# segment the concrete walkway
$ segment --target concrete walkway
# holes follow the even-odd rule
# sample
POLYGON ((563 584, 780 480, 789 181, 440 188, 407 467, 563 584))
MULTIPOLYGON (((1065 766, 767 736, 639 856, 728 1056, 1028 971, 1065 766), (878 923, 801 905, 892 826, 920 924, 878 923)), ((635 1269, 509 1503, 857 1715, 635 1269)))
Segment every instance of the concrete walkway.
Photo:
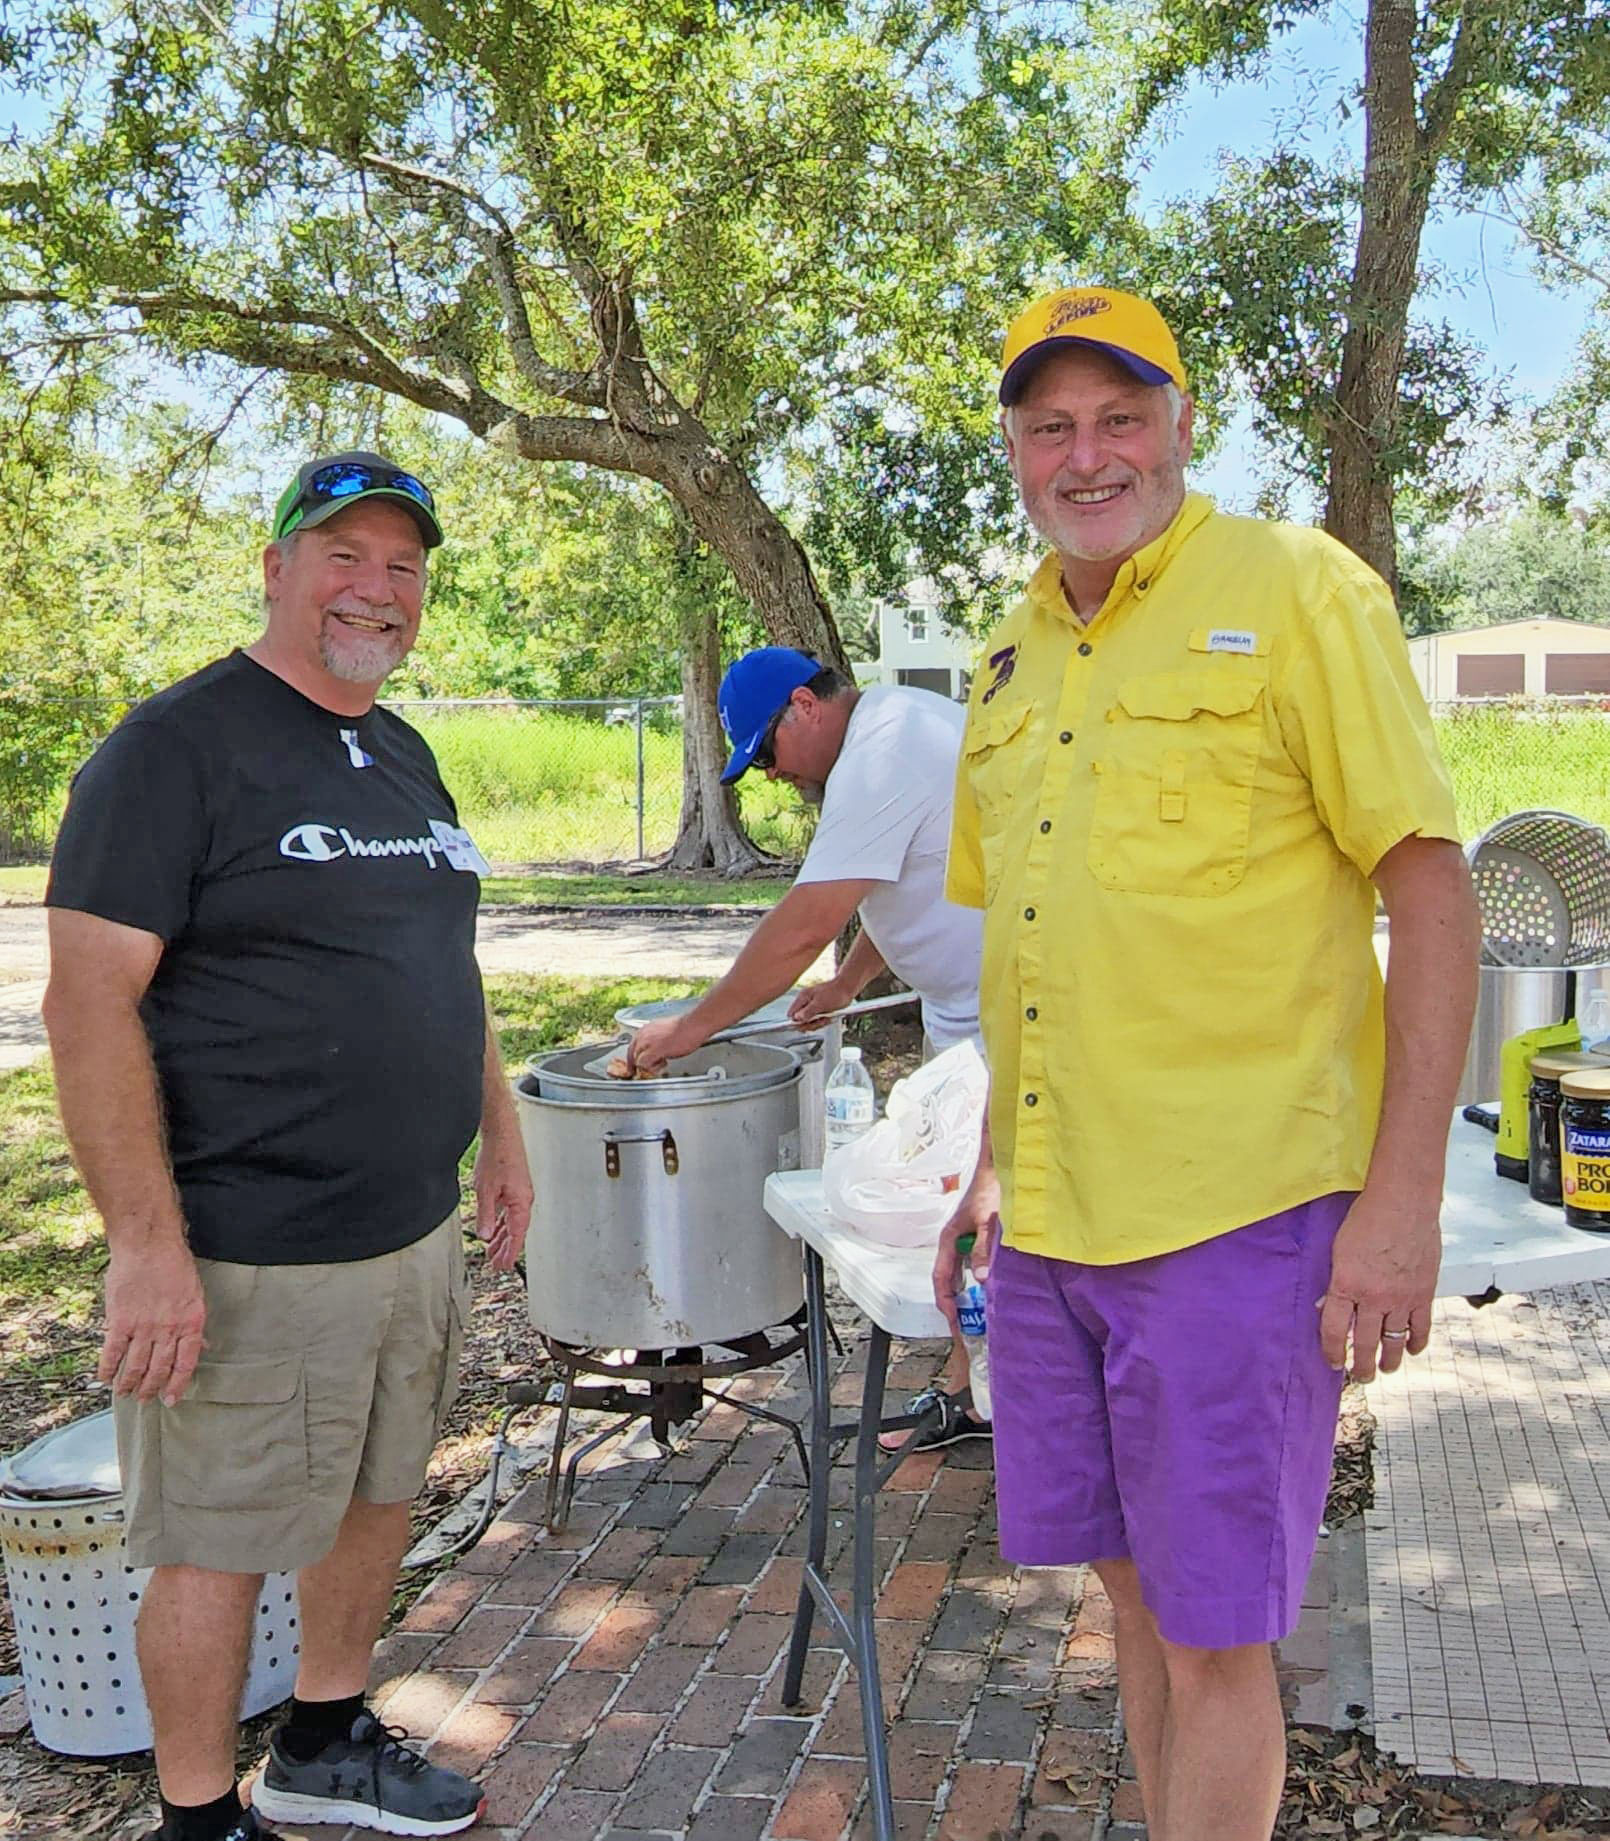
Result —
POLYGON ((1376 1735, 1382 1745, 1423 1772, 1610 1787, 1610 1283, 1599 1282, 1507 1298, 1477 1311, 1461 1299, 1439 1303, 1431 1348, 1377 1395, 1376 1502, 1366 1516, 1376 1735))
MULTIPOLYGON (((530 914, 503 908, 481 913, 477 929, 477 956, 484 974, 524 973, 572 978, 640 976, 713 980, 725 970, 766 910, 744 915, 642 915, 632 911, 580 917, 562 913, 530 914)), ((44 1052, 47 1043, 38 1013, 48 964, 45 912, 42 908, 0 908, 0 1072, 26 1064, 44 1052)), ((826 954, 808 976, 825 978, 832 969, 826 954)))

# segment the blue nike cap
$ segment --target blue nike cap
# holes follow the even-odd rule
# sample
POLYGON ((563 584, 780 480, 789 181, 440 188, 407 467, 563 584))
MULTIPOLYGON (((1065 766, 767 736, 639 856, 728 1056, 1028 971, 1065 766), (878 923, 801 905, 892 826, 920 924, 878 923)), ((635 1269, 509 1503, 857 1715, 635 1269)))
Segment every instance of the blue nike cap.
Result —
POLYGON ((721 777, 723 785, 733 783, 750 767, 769 727, 795 691, 824 669, 817 661, 796 650, 782 647, 766 647, 748 653, 733 662, 724 675, 718 695, 718 712, 733 753, 721 777))

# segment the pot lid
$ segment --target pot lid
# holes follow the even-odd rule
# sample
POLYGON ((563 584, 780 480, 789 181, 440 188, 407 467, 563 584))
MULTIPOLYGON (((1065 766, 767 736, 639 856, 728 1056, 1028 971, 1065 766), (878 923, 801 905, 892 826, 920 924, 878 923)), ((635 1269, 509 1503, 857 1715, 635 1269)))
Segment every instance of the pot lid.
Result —
POLYGON ((44 1501, 116 1495, 122 1491, 112 1412, 102 1411, 48 1432, 12 1456, 0 1461, 0 1495, 15 1499, 44 1501))
POLYGON ((628 1108, 683 1108, 696 1105, 725 1104, 795 1081, 802 1065, 790 1048, 748 1040, 710 1044, 672 1063, 668 1075, 656 1079, 618 1080, 588 1072, 588 1064, 601 1056, 598 1044, 541 1053, 528 1060, 529 1073, 515 1087, 520 1097, 618 1110, 628 1108), (725 1071, 719 1080, 706 1077, 717 1065, 725 1071))

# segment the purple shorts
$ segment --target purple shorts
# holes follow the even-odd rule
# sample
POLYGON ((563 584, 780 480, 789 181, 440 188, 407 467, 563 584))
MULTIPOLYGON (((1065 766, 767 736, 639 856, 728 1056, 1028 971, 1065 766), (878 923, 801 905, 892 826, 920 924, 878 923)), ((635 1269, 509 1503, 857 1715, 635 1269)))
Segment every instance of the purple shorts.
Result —
POLYGON ((1343 1377, 1322 1358, 1316 1304, 1328 1284, 1332 1241, 1354 1197, 1338 1192, 1174 1253, 1117 1265, 1084 1265, 1000 1247, 988 1280, 988 1335, 1001 1551, 1006 1560, 1027 1567, 1130 1558, 1163 1639, 1186 1647, 1221 1648, 1277 1640, 1295 1626, 1323 1512, 1343 1377))

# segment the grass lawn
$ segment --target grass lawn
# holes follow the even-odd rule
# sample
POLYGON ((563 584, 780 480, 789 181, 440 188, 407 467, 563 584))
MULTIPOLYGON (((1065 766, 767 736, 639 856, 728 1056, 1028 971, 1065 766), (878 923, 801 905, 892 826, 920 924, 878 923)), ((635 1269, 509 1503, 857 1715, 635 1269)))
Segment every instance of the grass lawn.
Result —
POLYGON ((44 865, 24 865, 0 868, 0 907, 11 905, 36 905, 43 899, 48 871, 44 865))
POLYGON ((709 875, 680 875, 628 874, 602 869, 592 873, 500 870, 482 881, 483 903, 523 906, 594 907, 693 907, 711 905, 767 906, 775 904, 792 884, 792 874, 725 880, 709 875))

